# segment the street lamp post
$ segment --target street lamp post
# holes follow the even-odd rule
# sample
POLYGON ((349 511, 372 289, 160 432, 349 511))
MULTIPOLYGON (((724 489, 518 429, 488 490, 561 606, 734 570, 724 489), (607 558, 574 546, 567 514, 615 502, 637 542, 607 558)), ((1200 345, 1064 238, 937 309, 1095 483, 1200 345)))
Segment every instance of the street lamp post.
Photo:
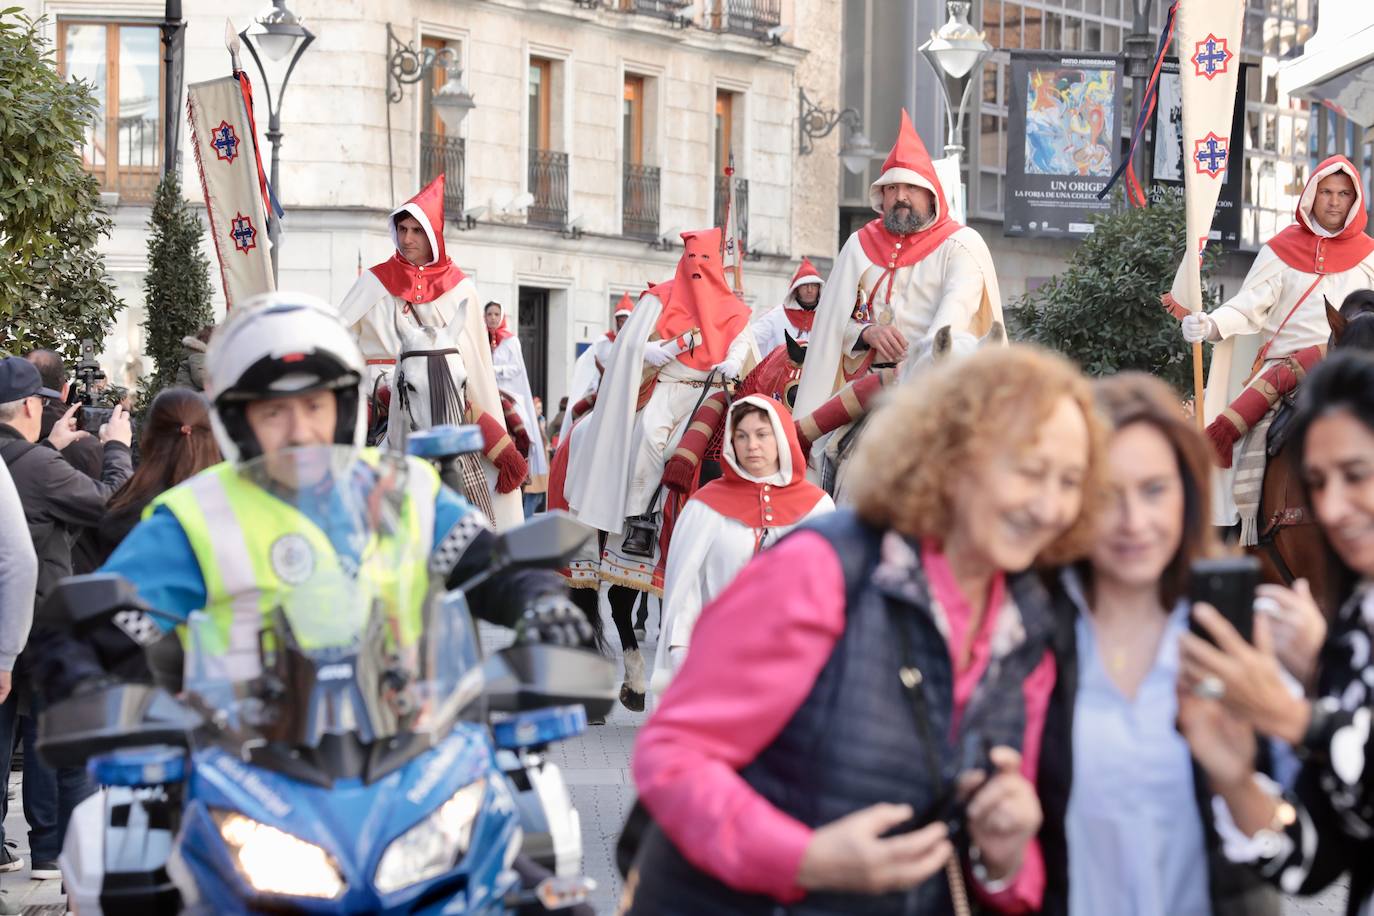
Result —
MULTIPOLYGON (((274 195, 279 193, 279 151, 282 134, 280 119, 280 106, 290 78, 299 59, 316 37, 285 4, 285 0, 273 0, 272 6, 264 9, 255 19, 256 32, 252 26, 243 30, 239 35, 253 59, 261 76, 269 114, 266 136, 271 146, 270 180, 274 195), (258 45, 270 61, 279 62, 290 56, 278 91, 274 96, 258 51, 258 45)), ((272 243, 271 258, 274 280, 278 278, 278 259, 280 243, 280 219, 270 212, 269 235, 272 243)))
POLYGON ((176 169, 176 157, 179 134, 180 70, 178 59, 182 50, 182 39, 184 27, 181 0, 166 0, 163 21, 159 27, 163 46, 164 95, 163 120, 163 163, 162 172, 164 176, 176 169))
POLYGON ((456 52, 448 47, 437 50, 425 46, 417 51, 413 44, 402 43, 387 22, 387 55, 388 59, 387 102, 388 167, 393 206, 395 202, 394 169, 392 161, 390 105, 402 101, 405 86, 414 84, 424 79, 438 66, 443 69, 447 77, 444 84, 432 94, 431 102, 448 132, 456 135, 464 119, 476 106, 472 95, 462 80, 462 74, 456 52))
POLYGON ((971 3, 966 0, 949 0, 946 4, 948 19, 918 50, 937 74, 945 103, 947 123, 947 142, 944 149, 946 157, 954 157, 960 165, 965 148, 961 142, 963 125, 970 94, 974 83, 973 76, 993 49, 969 22, 971 3), (951 80, 958 87, 962 81, 963 86, 956 108, 948 84, 951 80))

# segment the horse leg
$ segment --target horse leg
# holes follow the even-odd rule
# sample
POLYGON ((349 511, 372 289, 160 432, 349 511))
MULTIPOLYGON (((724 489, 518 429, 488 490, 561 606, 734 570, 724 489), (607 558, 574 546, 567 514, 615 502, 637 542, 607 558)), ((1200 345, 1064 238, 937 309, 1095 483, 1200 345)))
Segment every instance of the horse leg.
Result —
POLYGON ((603 655, 609 654, 609 646, 606 640, 603 623, 599 607, 599 591, 594 588, 569 588, 569 597, 573 604, 582 612, 592 629, 595 647, 598 652, 603 655))
POLYGON ((631 711, 640 712, 644 710, 646 685, 645 664, 633 626, 633 616, 635 603, 640 593, 636 589, 612 584, 608 590, 608 598, 612 612, 612 619, 617 629, 624 655, 625 674, 619 697, 621 704, 631 711))

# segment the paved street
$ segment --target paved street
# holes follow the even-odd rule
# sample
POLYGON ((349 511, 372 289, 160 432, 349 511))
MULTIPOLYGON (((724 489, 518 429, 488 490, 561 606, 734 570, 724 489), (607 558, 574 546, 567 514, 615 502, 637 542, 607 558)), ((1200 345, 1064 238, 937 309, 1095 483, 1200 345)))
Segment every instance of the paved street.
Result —
MULTIPOLYGON (((606 725, 593 727, 583 736, 552 748, 550 758, 561 767, 582 820, 585 872, 599 884, 592 901, 598 914, 613 914, 620 891, 620 881, 614 865, 614 846, 634 796, 629 767, 634 737, 646 714, 630 712, 617 704, 606 725)), ((17 853, 25 856, 25 870, 0 877, 0 887, 9 899, 24 903, 26 916, 48 916, 63 913, 60 882, 29 880, 27 837, 19 797, 19 779, 16 773, 11 780, 12 804, 5 824, 7 837, 18 844, 17 853)), ((1290 901, 1285 909, 1286 916, 1326 916, 1345 912, 1345 890, 1337 889, 1314 900, 1290 901)), ((488 652, 509 642, 509 632, 483 625, 481 638, 488 652)), ((615 645, 614 630, 606 611, 606 631, 615 645)), ((644 646, 646 658, 652 659, 653 646, 644 646)))

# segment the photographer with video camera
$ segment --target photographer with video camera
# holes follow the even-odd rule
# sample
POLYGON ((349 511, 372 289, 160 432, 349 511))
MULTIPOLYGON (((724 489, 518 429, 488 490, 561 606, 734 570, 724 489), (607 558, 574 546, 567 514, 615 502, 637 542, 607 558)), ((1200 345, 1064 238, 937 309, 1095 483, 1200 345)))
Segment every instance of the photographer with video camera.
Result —
MULTIPOLYGON (((44 389, 42 423, 39 436, 57 449, 70 464, 94 480, 102 478, 103 450, 100 442, 88 432, 81 431, 77 420, 82 404, 87 402, 69 403, 68 397, 73 393, 66 367, 61 355, 50 349, 35 349, 23 357, 38 370, 44 389)), ((96 372, 103 378, 97 363, 96 372)))
MULTIPOLYGON (((115 407, 97 434, 103 450, 101 478, 97 481, 76 470, 56 451, 75 440, 75 406, 62 415, 47 438, 49 448, 40 443, 44 401, 58 396, 56 390, 45 390, 38 368, 20 356, 0 360, 0 457, 6 463, 21 502, 39 566, 33 607, 37 610, 58 581, 72 573, 72 543, 79 529, 99 523, 110 497, 132 475, 130 418, 122 407, 115 407)), ((29 704, 33 714, 24 715, 25 764, 23 793, 26 818, 30 826, 31 875, 36 878, 59 878, 56 862, 70 812, 90 790, 82 768, 50 769, 36 751, 38 698, 31 690, 25 656, 21 653, 13 672, 13 690, 0 707, 0 773, 8 773, 16 728, 20 722, 21 703, 29 704)), ((0 834, 0 872, 22 868, 22 863, 5 848, 0 834)), ((46 626, 42 614, 35 613, 29 643, 31 647, 46 626)), ((0 796, 0 825, 7 808, 7 800, 0 796)))

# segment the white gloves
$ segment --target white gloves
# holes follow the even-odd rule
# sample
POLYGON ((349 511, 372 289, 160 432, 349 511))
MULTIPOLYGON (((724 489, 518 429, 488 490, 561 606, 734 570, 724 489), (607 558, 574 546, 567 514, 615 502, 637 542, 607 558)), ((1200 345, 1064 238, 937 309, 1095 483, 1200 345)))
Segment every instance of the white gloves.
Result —
POLYGON ((644 362, 651 367, 660 368, 668 363, 674 358, 674 353, 661 341, 651 341, 646 344, 644 354, 644 362))
POLYGON ((714 367, 719 372, 723 378, 733 379, 737 379, 741 370, 741 366, 738 360, 728 359, 714 367))
POLYGON ((1217 340, 1220 336, 1217 327, 1213 319, 1204 313, 1197 312, 1188 315, 1181 320, 1181 330, 1185 341, 1191 344, 1208 340, 1217 340))

